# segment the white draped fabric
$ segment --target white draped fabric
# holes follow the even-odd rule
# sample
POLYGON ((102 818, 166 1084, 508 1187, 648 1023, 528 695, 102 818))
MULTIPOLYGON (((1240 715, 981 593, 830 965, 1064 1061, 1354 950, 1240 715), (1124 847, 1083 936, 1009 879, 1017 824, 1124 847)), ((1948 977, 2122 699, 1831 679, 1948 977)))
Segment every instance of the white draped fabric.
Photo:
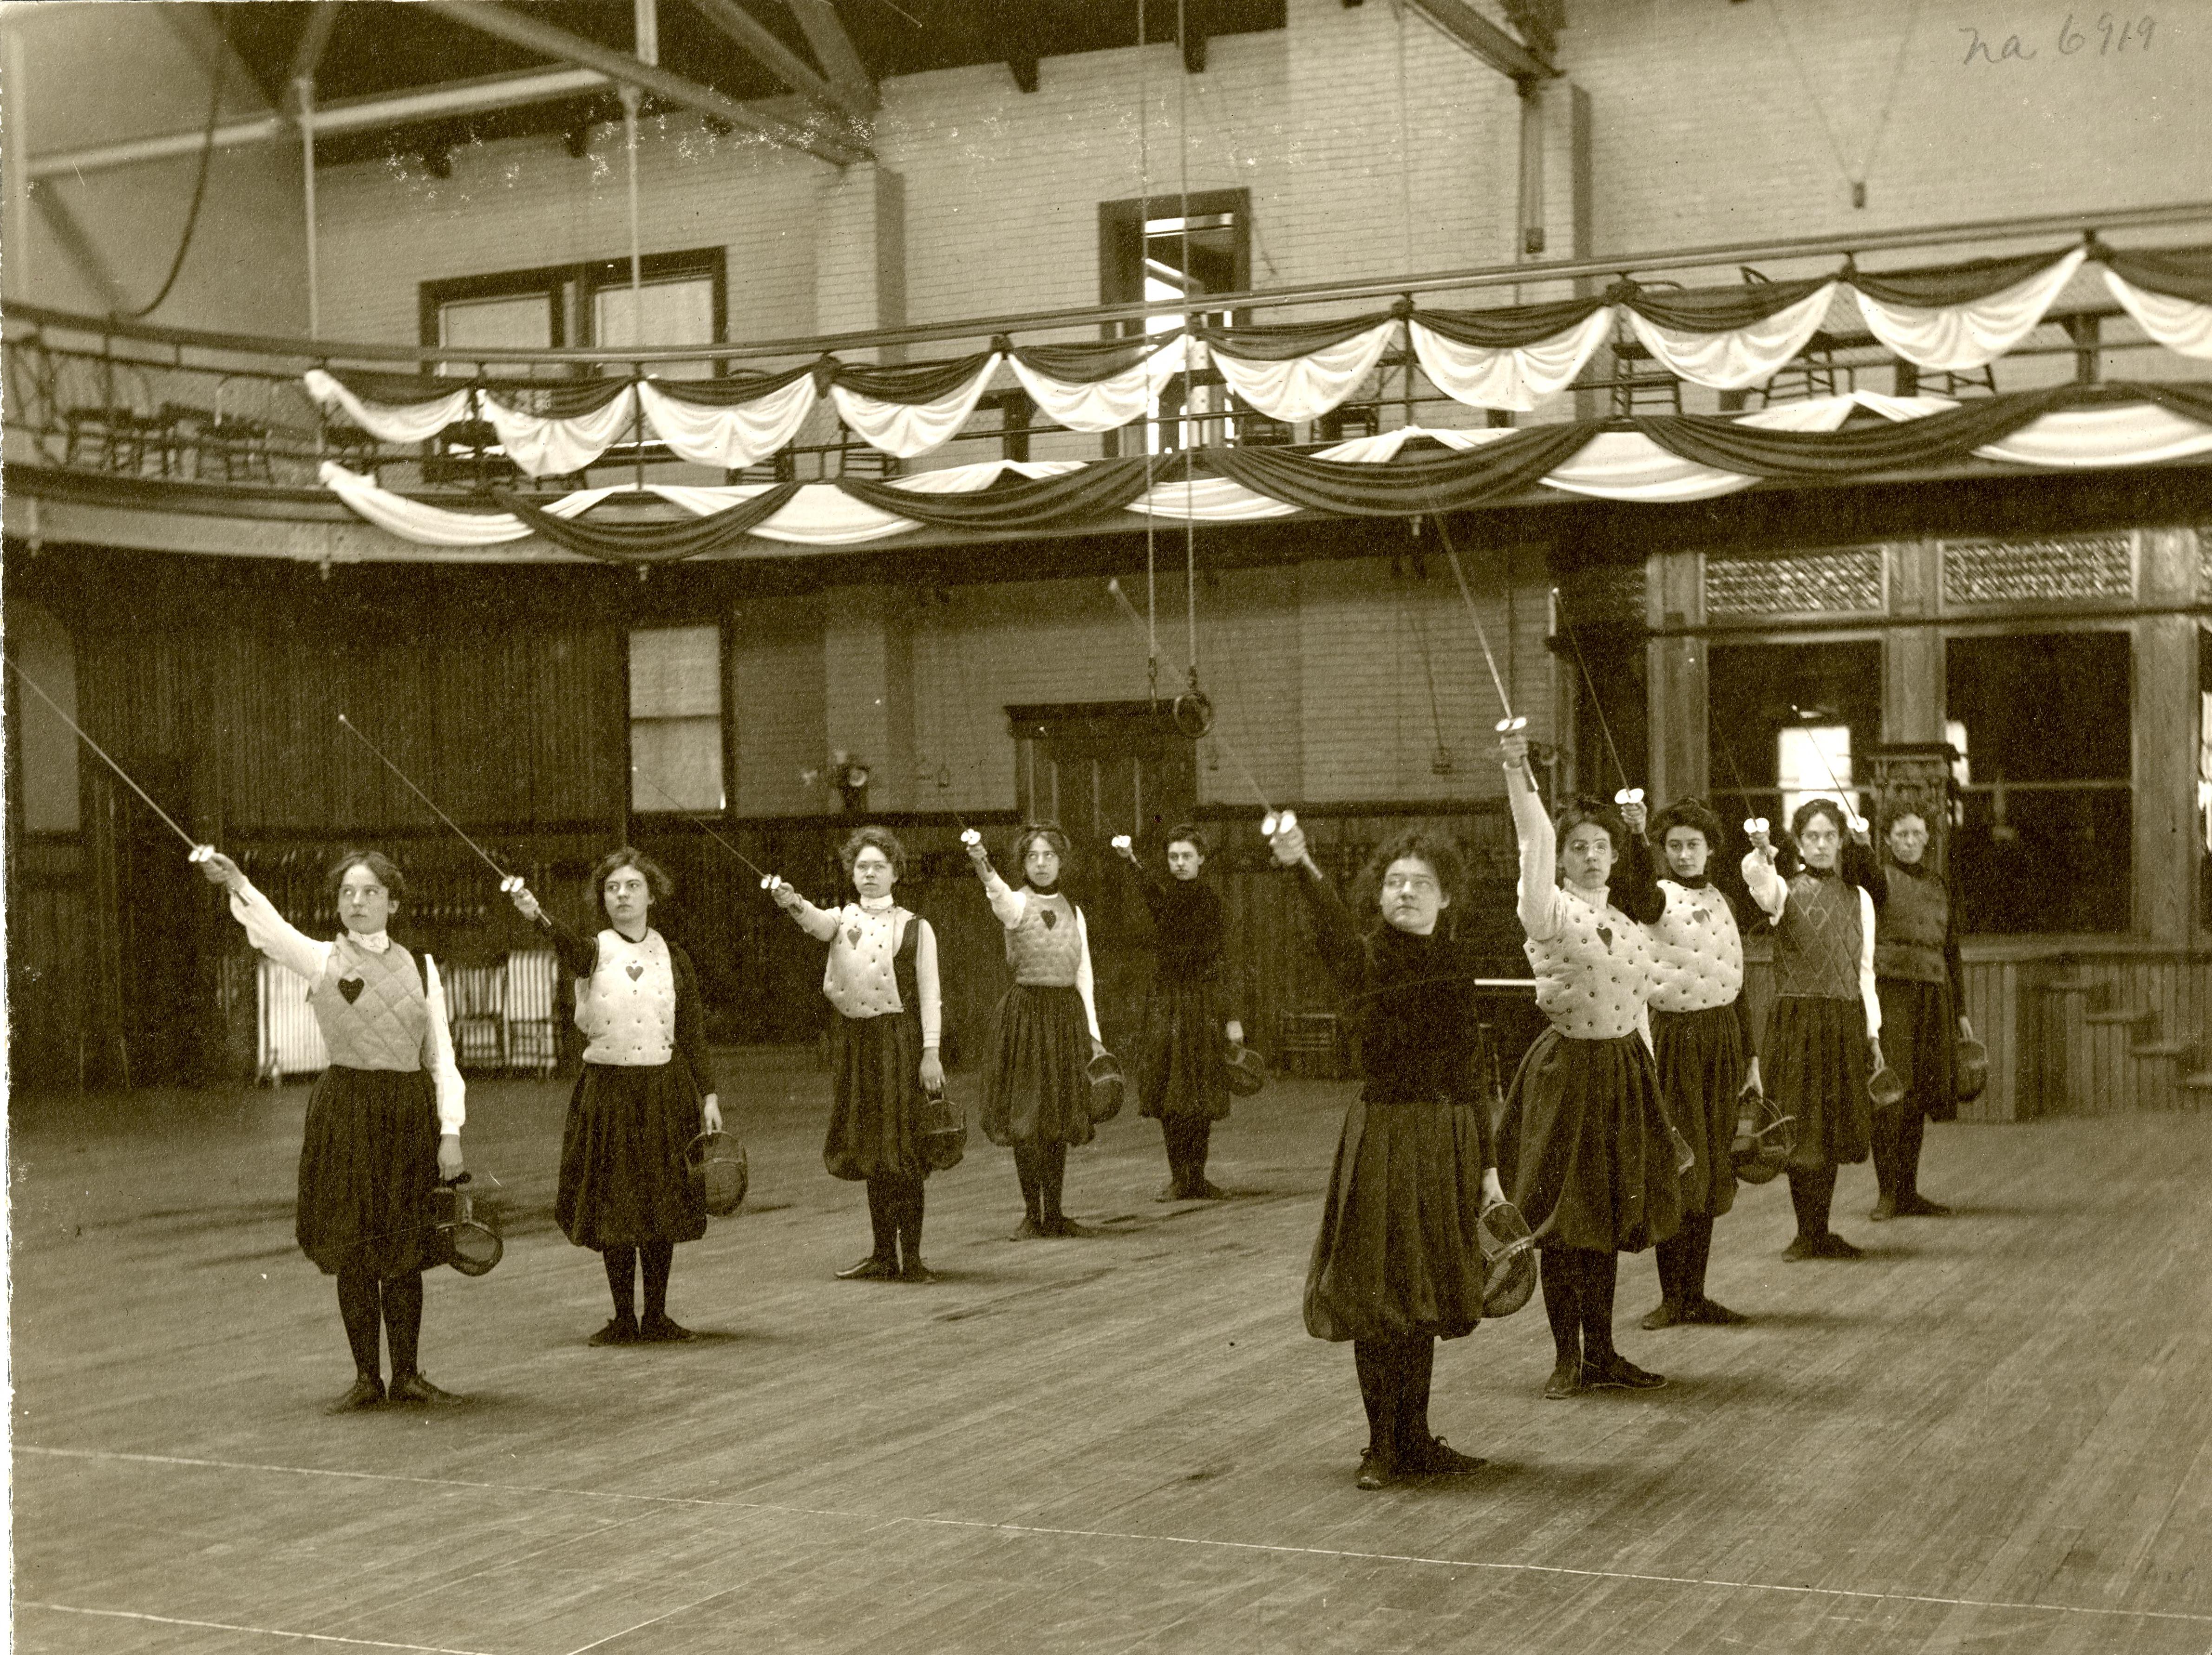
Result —
POLYGON ((2212 453, 2212 430, 2151 403, 2060 411, 2045 415, 2002 441, 1976 449, 1978 457, 2040 468, 2081 469, 2153 464, 2212 453))
POLYGON ((1625 310, 1632 326, 1655 361, 1681 379, 1719 390, 1737 390, 1764 383, 1800 354, 1826 319, 1837 284, 1828 282, 1797 304, 1788 306, 1750 326, 1719 333, 1700 333, 1662 326, 1634 311, 1625 310))
POLYGON ((1613 311, 1601 306, 1577 326, 1530 345, 1508 349, 1488 349, 1459 344, 1424 325, 1416 315, 1408 325, 1412 344, 1424 373, 1441 392, 1466 406, 1528 412, 1570 384, 1612 333, 1613 311))
POLYGON ((963 386, 933 402, 911 405, 889 402, 863 396, 839 385, 831 386, 831 397, 844 423, 874 448, 900 458, 913 458, 941 446, 954 436, 969 417, 1003 357, 993 351, 977 373, 963 386))
POLYGON ((1950 307, 1922 307, 1884 305, 1859 292, 1855 295, 1870 332, 1892 351, 1928 371, 1977 371, 2014 346, 2039 321, 2083 262, 2087 250, 2076 247, 2033 275, 1978 301, 1950 307))
POLYGON ((817 399, 811 376, 800 376, 785 386, 752 401, 731 406, 703 406, 672 398, 649 380, 636 386, 647 423, 672 452, 687 461, 738 471, 773 455, 797 437, 817 399))
POLYGON ((1340 342, 1303 356, 1272 362, 1238 358, 1218 348, 1210 351, 1213 366, 1235 393, 1271 418, 1290 423, 1310 421, 1334 410, 1357 390, 1398 337, 1399 323, 1395 317, 1340 342))
POLYGON ((1705 466, 1670 453, 1638 432, 1605 432, 1593 438, 1576 456, 1542 479, 1546 487, 1586 496, 1650 503, 1662 503, 1711 499, 1749 487, 1756 478, 1705 466))
POLYGON ((2153 292, 2132 285, 2107 267, 2101 274, 2113 297, 2154 341, 2179 354, 2199 359, 2212 359, 2212 306, 2153 292))
POLYGON ((1145 417, 1161 386, 1174 374, 1202 364, 1205 352, 1201 343, 1179 332, 1149 355, 1109 379, 1090 384, 1072 384, 1054 380, 1025 365, 1018 356, 1009 357, 1009 365, 1037 407, 1051 420, 1071 429, 1094 434, 1116 429, 1145 417))
POLYGON ((495 428, 506 456, 531 477, 572 473, 585 470, 634 424, 638 405, 635 386, 627 386, 602 407, 586 415, 556 419, 508 409, 489 394, 483 399, 484 416, 495 428))
POLYGON ((385 442, 414 443, 430 440, 448 425, 472 417, 476 392, 466 386, 430 402, 398 406, 365 403, 330 373, 317 368, 306 373, 303 384, 311 399, 321 407, 341 411, 357 425, 385 442))

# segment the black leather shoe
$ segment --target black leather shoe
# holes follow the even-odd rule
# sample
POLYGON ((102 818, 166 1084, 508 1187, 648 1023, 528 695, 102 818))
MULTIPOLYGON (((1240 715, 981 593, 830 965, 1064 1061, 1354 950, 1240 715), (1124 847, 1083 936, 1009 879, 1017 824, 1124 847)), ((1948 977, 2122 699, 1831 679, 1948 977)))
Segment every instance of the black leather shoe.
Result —
POLYGON ((1020 1240, 1042 1238, 1048 1233, 1037 1219, 1031 1216, 1026 1216, 1018 1228, 1008 1238, 1014 1240, 1020 1240))
POLYGON ((665 1314, 641 1318, 637 1336, 639 1342, 676 1342, 690 1341, 696 1336, 693 1333, 665 1314))
POLYGON ((898 1275, 896 1262, 871 1255, 836 1273, 836 1279, 847 1281, 890 1279, 898 1275))
POLYGON ((903 1282, 922 1284, 933 1283, 938 1280, 937 1275, 920 1258, 908 1258, 897 1272, 898 1279, 903 1282))
POLYGON ((1571 1398, 1583 1390, 1583 1365, 1577 1359, 1560 1361, 1555 1367, 1543 1390, 1543 1397, 1553 1400, 1571 1398))
POLYGON ((1202 1177, 1190 1193, 1190 1199, 1208 1201, 1218 1201, 1229 1199, 1229 1192, 1202 1177))
POLYGON ((1640 1326, 1646 1330, 1657 1330, 1691 1319, 1682 1302, 1673 1299, 1662 1299, 1660 1304, 1641 1318, 1640 1326))
POLYGON ((634 1313, 623 1313, 613 1317, 587 1340, 587 1344, 593 1348, 631 1344, 638 1342, 639 1325, 634 1313))
POLYGON ((343 1396, 325 1406, 325 1413, 336 1415, 375 1406, 386 1401, 386 1390, 380 1376, 365 1373, 359 1373, 351 1388, 343 1396))
POLYGON ((1819 1239, 1798 1234, 1785 1248, 1782 1256, 1785 1261, 1799 1262, 1820 1256, 1819 1239))
POLYGON ((1615 1354, 1597 1361, 1584 1361, 1581 1378, 1585 1387, 1591 1389, 1613 1388, 1639 1390, 1661 1388, 1668 1383, 1663 1376, 1641 1368, 1615 1354))
POLYGON ((1045 1219, 1041 1227, 1042 1234, 1052 1238, 1080 1238, 1093 1237, 1099 1233, 1096 1229, 1081 1224, 1063 1214, 1045 1219))
POLYGON ((1392 1469, 1388 1457, 1370 1448, 1363 1451, 1358 1469, 1355 1480, 1355 1486, 1363 1490, 1379 1490, 1388 1486, 1392 1479, 1392 1469))
POLYGON ((393 1402, 442 1405, 456 1403, 464 1399, 438 1387, 417 1372, 393 1378, 389 1389, 389 1400, 393 1402))
POLYGON ((1752 1320, 1750 1317, 1724 1306, 1711 1299, 1702 1296, 1685 1307, 1682 1318, 1685 1322, 1705 1325, 1746 1325, 1752 1320))
POLYGON ((1823 1259, 1850 1260, 1863 1256, 1863 1250, 1832 1232, 1820 1238, 1816 1243, 1814 1256, 1823 1259))
POLYGON ((1180 1181, 1171 1179, 1163 1186, 1155 1197, 1156 1201, 1162 1202, 1179 1202, 1189 1198, 1180 1181))
POLYGON ((1880 1197, 1867 1215, 1869 1221, 1877 1222, 1887 1221, 1899 1216, 1900 1212, 1899 1203, 1892 1197, 1885 1196, 1880 1197))
POLYGON ((1469 1475, 1483 1468, 1488 1463, 1480 1457, 1464 1455, 1453 1449, 1440 1437, 1431 1437, 1425 1445, 1399 1456, 1396 1467, 1404 1473, 1425 1476, 1455 1476, 1469 1475))
POLYGON ((1896 1214, 1900 1217, 1947 1217, 1952 1214, 1953 1209, 1948 1205, 1936 1202, 1916 1193, 1900 1199, 1896 1204, 1896 1214))

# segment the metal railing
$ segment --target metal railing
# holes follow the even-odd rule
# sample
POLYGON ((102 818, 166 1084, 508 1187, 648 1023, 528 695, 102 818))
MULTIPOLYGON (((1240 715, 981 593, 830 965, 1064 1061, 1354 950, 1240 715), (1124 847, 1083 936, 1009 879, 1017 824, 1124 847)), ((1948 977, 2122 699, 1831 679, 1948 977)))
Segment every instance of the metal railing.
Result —
MULTIPOLYGON (((1148 319, 1183 319, 1185 301, 1015 313, 871 332, 650 349, 474 350, 282 338, 129 323, 14 303, 4 307, 5 454, 11 465, 252 490, 318 490, 320 463, 331 459, 405 494, 466 495, 493 483, 526 492, 561 492, 589 480, 813 480, 848 474, 894 476, 902 466, 844 429, 826 399, 793 444, 744 473, 708 474, 670 455, 641 425, 593 462, 588 476, 523 478, 482 422, 462 421, 426 443, 388 444, 316 407, 301 384, 308 368, 351 366, 493 380, 511 399, 515 386, 606 374, 687 376, 793 367, 829 352, 892 351, 927 344, 979 351, 1003 335, 1036 344, 1140 331, 1148 319)), ((1471 303, 1537 302, 1626 278, 1655 287, 1736 283, 1748 263, 1772 279, 1830 271, 1843 255, 1919 254, 1884 264, 1937 264, 2090 234, 2166 245, 2177 229, 2212 227, 2212 203, 1970 222, 1914 230, 1669 250, 1627 257, 1519 263, 1394 278, 1310 284, 1206 297, 1206 315, 1251 322, 1322 319, 1403 299, 1471 303)), ((2100 376, 2110 362, 2157 350, 2087 271, 2032 336, 1973 381, 1933 386, 1864 334, 1838 328, 1760 390, 1723 398, 1666 374, 1624 331, 1566 394, 1515 423, 1660 411, 1702 411, 1861 387, 1968 394, 2100 376)), ((1089 458, 1200 446, 1314 445, 1401 426, 1508 423, 1443 397, 1402 348, 1386 356, 1352 398, 1324 418, 1293 428, 1245 406, 1211 373, 1177 376, 1149 417, 1101 438, 1042 421, 1006 369, 957 438, 920 463, 933 466, 991 458, 1089 458)))

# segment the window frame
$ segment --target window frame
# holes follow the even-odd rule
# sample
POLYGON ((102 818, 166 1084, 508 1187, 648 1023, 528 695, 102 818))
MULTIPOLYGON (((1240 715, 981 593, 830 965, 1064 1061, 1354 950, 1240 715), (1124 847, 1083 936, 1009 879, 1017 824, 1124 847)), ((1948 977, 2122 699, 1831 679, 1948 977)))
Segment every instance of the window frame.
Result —
MULTIPOLYGON (((597 345, 595 295, 604 289, 628 285, 630 266, 628 258, 579 261, 425 281, 418 283, 418 338, 425 349, 440 349, 441 312, 447 303, 543 295, 549 308, 550 349, 568 349, 572 330, 583 349, 597 345), (569 315, 573 295, 574 316, 573 331, 569 315)), ((646 254, 638 262, 641 285, 706 276, 712 283, 712 336, 709 345, 727 344, 727 248, 718 246, 646 254)), ((715 377, 724 374, 726 365, 718 359, 713 365, 715 377)))
POLYGON ((635 619, 621 627, 626 795, 629 816, 661 818, 729 817, 738 806, 735 736, 731 675, 734 645, 732 627, 718 615, 635 619), (708 715, 641 715, 633 711, 635 638, 640 633, 711 630, 716 634, 714 716, 718 727, 715 746, 719 759, 720 804, 710 810, 673 804, 657 793, 641 804, 635 732, 640 722, 679 722, 708 715))

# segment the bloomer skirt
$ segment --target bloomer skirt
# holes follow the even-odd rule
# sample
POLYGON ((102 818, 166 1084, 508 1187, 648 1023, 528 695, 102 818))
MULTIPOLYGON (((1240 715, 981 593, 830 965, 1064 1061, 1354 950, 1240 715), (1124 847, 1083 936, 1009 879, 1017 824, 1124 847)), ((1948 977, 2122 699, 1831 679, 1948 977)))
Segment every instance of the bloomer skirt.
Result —
POLYGON ((1637 1251, 1674 1235, 1681 1214, 1681 1188, 1655 1067, 1639 1036, 1594 1040, 1570 1038, 1548 1027, 1528 1049, 1511 1083, 1498 1137, 1498 1165, 1506 1192, 1542 1243, 1603 1251, 1637 1251))
POLYGON ((587 1063, 584 1064, 571 1099, 563 1135, 555 1217, 573 1244, 595 1249, 697 1239, 706 1232, 706 1211, 688 1176, 684 1151, 702 1129, 701 1103, 685 1066, 675 1062, 645 1068, 587 1063))
POLYGON ((1221 996, 1216 981, 1209 976, 1194 980, 1156 978, 1146 998, 1137 1075, 1140 1116, 1150 1118, 1224 1119, 1231 1112, 1221 996))
POLYGON ((1486 1275, 1479 1238, 1483 1160, 1480 1124, 1470 1107, 1439 1101, 1372 1104, 1363 1098, 1352 1103, 1345 1118, 1304 1288, 1304 1315, 1308 1333, 1325 1340, 1392 1341, 1427 1336, 1451 1338, 1471 1333, 1481 1317, 1486 1275))
POLYGON ((1670 1120, 1689 1142, 1697 1159, 1680 1179, 1681 1203, 1685 1215, 1717 1216, 1731 1209, 1736 1185, 1732 1153, 1739 1093, 1747 1068, 1735 1007, 1732 1004, 1690 1013, 1650 1012, 1650 1021, 1661 1092, 1670 1120))
POLYGON ((930 1170, 921 1153, 918 1126, 921 1036, 919 1019, 909 1012, 860 1019, 836 1016, 830 1032, 830 1059, 834 1079, 834 1098, 823 1152, 824 1167, 836 1177, 852 1180, 886 1177, 921 1180, 930 1170))
POLYGON ((431 1078, 427 1073, 366 1070, 332 1066, 318 1079, 310 1096, 299 1166, 295 1232, 301 1250, 327 1275, 355 1263, 386 1277, 416 1273, 438 1263, 430 1231, 439 1134, 431 1078))
POLYGON ((1868 1092, 1869 1066, 1865 1013, 1860 1000, 1790 995, 1777 998, 1769 1016, 1762 1059, 1766 1090, 1778 1108, 1796 1118, 1796 1142, 1789 1165, 1808 1171, 1865 1160, 1869 1155, 1871 1105, 1868 1092))
POLYGON ((1079 991, 1075 987, 1014 985, 996 1007, 992 1050, 981 1117, 983 1130, 994 1144, 1085 1144, 1093 1139, 1088 1071, 1091 1050, 1088 1021, 1079 991))
POLYGON ((1881 1042, 1886 1062, 1907 1088, 1903 1108, 1942 1122, 1956 1119, 1958 1107, 1956 1071, 1957 1013, 1948 983, 1885 977, 1876 979, 1882 1018, 1881 1042))

